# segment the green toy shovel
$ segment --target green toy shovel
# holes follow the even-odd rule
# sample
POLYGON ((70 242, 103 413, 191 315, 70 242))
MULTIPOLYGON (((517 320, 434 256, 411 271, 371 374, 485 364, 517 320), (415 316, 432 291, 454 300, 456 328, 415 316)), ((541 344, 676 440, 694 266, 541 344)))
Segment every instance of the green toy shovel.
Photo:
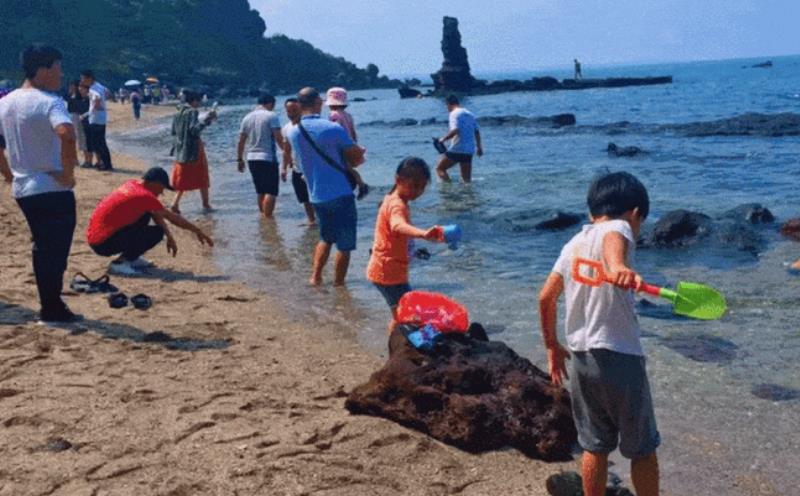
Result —
MULTIPOLYGON (((654 296, 666 299, 672 302, 674 313, 696 319, 707 320, 717 320, 725 313, 727 306, 724 297, 717 291, 710 287, 698 283, 688 282, 679 282, 675 291, 643 283, 638 291, 654 296)), ((602 262, 581 258, 574 258, 572 272, 573 279, 580 283, 595 287, 610 281, 605 272, 602 262), (588 267, 594 271, 594 277, 590 277, 581 273, 581 267, 588 267)))

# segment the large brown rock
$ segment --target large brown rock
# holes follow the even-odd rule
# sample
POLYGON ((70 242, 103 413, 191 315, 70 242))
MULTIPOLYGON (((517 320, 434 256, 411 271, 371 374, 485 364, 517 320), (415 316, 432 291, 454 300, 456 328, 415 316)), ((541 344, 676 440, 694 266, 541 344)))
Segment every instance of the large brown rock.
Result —
POLYGON ((390 358, 383 368, 374 373, 368 382, 354 389, 346 402, 346 407, 351 413, 379 416, 428 434, 439 440, 471 452, 481 452, 511 446, 530 457, 550 461, 569 460, 576 441, 576 431, 573 423, 568 392, 552 385, 547 375, 501 342, 485 341, 462 335, 448 335, 429 352, 421 352, 412 347, 400 333, 393 333, 389 341, 390 358))

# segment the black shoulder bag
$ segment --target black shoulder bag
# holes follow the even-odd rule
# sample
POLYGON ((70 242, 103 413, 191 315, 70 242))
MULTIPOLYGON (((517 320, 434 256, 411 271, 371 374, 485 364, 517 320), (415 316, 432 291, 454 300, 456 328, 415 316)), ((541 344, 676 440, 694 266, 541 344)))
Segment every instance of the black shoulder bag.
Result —
POLYGON ((331 166, 343 174, 346 178, 352 189, 355 190, 358 186, 357 182, 351 171, 344 167, 334 160, 318 147, 307 131, 302 125, 301 123, 298 123, 298 127, 305 138, 318 155, 326 161, 331 166))

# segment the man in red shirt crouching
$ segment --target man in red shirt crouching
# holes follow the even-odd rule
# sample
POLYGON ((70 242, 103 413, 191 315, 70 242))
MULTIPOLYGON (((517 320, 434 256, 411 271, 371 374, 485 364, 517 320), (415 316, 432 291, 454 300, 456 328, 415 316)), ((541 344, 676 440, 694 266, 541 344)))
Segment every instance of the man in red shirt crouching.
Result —
POLYGON ((175 256, 177 252, 177 244, 168 227, 165 220, 181 228, 193 232, 201 243, 213 246, 213 240, 199 228, 181 216, 165 208, 158 198, 165 189, 173 190, 169 183, 169 176, 163 168, 153 167, 144 174, 141 179, 128 181, 101 200, 91 215, 86 234, 88 242, 95 253, 104 256, 120 255, 109 266, 110 272, 121 275, 139 275, 140 269, 153 265, 141 256, 158 244, 166 235, 168 252, 175 256), (156 225, 150 225, 151 218, 156 225))

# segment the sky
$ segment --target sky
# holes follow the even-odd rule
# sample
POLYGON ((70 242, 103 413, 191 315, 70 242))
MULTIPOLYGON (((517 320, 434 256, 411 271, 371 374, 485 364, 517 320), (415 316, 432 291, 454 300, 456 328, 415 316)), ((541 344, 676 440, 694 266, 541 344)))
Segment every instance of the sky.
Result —
POLYGON ((507 72, 570 67, 576 56, 586 66, 597 65, 649 63, 774 56, 800 53, 800 0, 404 0, 250 0, 251 7, 259 11, 267 24, 267 35, 281 34, 306 40, 326 52, 346 58, 361 67, 374 62, 383 73, 393 77, 430 74, 441 66, 442 16, 458 17, 460 30, 473 73, 507 72))

